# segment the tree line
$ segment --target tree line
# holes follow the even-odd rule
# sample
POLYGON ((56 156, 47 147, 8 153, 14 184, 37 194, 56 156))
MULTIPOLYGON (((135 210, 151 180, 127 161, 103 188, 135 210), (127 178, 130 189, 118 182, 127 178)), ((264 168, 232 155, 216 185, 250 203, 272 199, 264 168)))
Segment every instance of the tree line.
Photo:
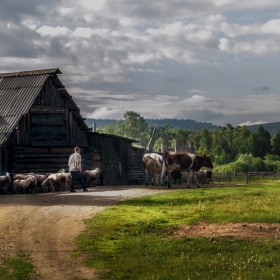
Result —
MULTIPOLYGON (((249 130, 246 126, 239 126, 233 127, 230 123, 223 126, 219 126, 211 131, 206 128, 199 130, 189 130, 181 128, 175 128, 169 124, 165 124, 157 127, 156 139, 154 149, 160 149, 162 143, 167 150, 175 149, 175 145, 181 147, 186 147, 192 142, 194 146, 195 154, 210 154, 215 167, 215 171, 227 172, 270 171, 280 171, 280 130, 273 136, 261 125, 254 131, 249 130)), ((123 116, 124 120, 118 122, 98 129, 98 132, 117 135, 134 139, 138 141, 137 146, 146 147, 149 141, 155 126, 149 125, 141 115, 133 111, 128 111, 123 116)))

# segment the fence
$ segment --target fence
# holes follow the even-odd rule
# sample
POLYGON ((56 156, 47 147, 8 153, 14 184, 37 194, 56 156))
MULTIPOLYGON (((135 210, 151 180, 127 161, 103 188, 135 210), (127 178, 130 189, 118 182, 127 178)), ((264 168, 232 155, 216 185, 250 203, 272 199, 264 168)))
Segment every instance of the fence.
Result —
POLYGON ((216 183, 222 184, 227 183, 227 184, 240 183, 259 182, 259 183, 268 181, 269 180, 273 180, 280 179, 280 173, 278 172, 227 172, 213 172, 212 175, 212 180, 216 183))

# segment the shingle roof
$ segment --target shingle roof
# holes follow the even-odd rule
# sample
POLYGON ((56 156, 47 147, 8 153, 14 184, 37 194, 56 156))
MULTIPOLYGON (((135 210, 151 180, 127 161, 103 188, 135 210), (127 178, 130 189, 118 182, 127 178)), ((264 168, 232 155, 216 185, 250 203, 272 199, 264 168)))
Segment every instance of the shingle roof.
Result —
POLYGON ((52 77, 55 86, 70 108, 84 130, 88 130, 88 128, 80 114, 79 109, 59 79, 56 74, 62 74, 58 67, 53 69, 49 69, 30 71, 7 73, 0 74, 0 144, 4 143, 9 137, 17 124, 23 116, 27 114, 46 81, 50 77, 52 77))

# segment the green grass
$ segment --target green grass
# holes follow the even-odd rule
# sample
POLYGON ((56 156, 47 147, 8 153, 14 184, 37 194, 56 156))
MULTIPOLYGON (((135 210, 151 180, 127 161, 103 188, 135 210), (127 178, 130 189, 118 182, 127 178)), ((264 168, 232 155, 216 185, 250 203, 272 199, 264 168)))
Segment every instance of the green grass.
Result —
POLYGON ((18 254, 15 258, 9 257, 1 257, 0 260, 0 279, 3 280, 27 280, 36 279, 36 275, 34 271, 34 268, 29 257, 29 256, 24 253, 18 253, 18 254))
POLYGON ((215 223, 240 222, 276 223, 280 222, 280 194, 279 181, 263 185, 248 185, 240 187, 233 187, 183 190, 124 201, 100 213, 92 219, 87 220, 87 230, 77 239, 78 251, 74 254, 78 255, 84 252, 86 256, 86 265, 100 269, 101 279, 158 279, 162 280, 181 279, 280 279, 280 241, 276 239, 262 239, 240 240, 229 237, 203 238, 175 238, 172 233, 182 224, 192 225, 201 222, 210 224, 215 223))

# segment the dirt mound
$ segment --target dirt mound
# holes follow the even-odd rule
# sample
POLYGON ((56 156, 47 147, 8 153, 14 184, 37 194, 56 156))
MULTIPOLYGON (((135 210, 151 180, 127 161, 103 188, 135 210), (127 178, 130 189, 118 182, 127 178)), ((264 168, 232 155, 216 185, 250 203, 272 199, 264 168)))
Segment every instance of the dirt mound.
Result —
POLYGON ((241 239, 264 238, 264 239, 271 238, 280 238, 280 223, 219 223, 217 224, 209 224, 187 225, 182 225, 174 234, 175 236, 180 237, 199 237, 197 236, 213 238, 218 237, 233 237, 241 239))

